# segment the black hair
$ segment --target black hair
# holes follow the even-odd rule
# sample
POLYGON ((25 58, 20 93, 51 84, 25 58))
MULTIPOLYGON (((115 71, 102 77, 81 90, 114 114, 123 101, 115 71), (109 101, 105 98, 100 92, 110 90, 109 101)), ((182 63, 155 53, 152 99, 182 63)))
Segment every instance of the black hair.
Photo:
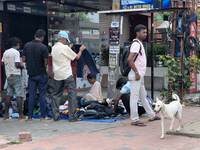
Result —
POLYGON ((45 37, 46 36, 46 32, 42 29, 38 29, 35 33, 35 37, 38 38, 45 37))
POLYGON ((120 78, 120 80, 119 78, 116 84, 116 89, 117 89, 123 85, 121 84, 126 84, 127 82, 128 81, 124 78, 120 78))
POLYGON ((87 75, 87 79, 92 79, 92 78, 96 79, 96 74, 91 74, 91 73, 87 75))
POLYGON ((14 37, 10 39, 9 42, 11 47, 17 46, 18 42, 20 46, 22 45, 21 41, 22 40, 16 37, 14 37))
POLYGON ((144 25, 140 24, 136 26, 134 30, 135 32, 136 35, 136 32, 139 32, 144 29, 146 29, 148 28, 144 25))

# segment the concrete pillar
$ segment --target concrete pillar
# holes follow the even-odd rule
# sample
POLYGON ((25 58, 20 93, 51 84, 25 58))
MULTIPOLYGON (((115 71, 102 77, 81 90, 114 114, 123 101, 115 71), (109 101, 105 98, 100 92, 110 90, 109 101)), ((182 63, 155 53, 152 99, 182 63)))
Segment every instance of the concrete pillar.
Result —
MULTIPOLYGON (((109 64, 108 75, 108 79, 107 96, 109 98, 113 98, 117 96, 118 92, 118 90, 116 88, 116 81, 118 80, 119 76, 119 54, 117 53, 109 53, 109 64)), ((112 18, 111 22, 119 22, 119 29, 120 27, 120 20, 121 18, 119 14, 112 14, 112 18)), ((113 2, 112 9, 116 9, 117 7, 118 5, 120 10, 120 0, 113 0, 113 2)), ((119 50, 120 48, 120 44, 119 45, 119 50)), ((120 43, 120 41, 118 42, 120 43)))

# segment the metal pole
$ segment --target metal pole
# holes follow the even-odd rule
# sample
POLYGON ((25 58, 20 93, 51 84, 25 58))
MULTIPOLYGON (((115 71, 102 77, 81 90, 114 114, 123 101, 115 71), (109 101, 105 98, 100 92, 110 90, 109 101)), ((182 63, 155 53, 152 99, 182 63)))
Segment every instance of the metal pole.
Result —
POLYGON ((151 13, 151 98, 154 99, 154 55, 153 44, 153 40, 154 26, 153 13, 151 13))

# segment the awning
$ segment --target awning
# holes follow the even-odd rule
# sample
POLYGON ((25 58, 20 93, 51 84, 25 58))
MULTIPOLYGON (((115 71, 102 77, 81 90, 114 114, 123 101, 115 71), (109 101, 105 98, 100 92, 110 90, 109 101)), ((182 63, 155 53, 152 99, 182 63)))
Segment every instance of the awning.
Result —
POLYGON ((98 11, 96 12, 100 14, 101 13, 106 14, 104 13, 108 14, 115 13, 120 13, 133 12, 145 12, 151 10, 150 8, 141 8, 137 9, 124 9, 120 10, 122 9, 118 10, 110 10, 102 11, 98 11))

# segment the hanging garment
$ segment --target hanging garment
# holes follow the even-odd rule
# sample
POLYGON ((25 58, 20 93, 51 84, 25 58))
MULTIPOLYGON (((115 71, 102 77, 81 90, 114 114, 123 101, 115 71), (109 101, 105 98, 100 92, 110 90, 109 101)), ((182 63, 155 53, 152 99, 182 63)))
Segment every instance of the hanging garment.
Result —
MULTIPOLYGON (((77 77, 81 77, 82 79, 83 75, 83 71, 84 65, 85 63, 88 67, 90 71, 90 73, 94 74, 98 74, 99 72, 99 71, 96 66, 96 64, 93 59, 91 53, 87 50, 89 49, 85 49, 82 53, 81 57, 80 57, 78 61, 77 59, 77 77)), ((75 44, 72 49, 77 53, 79 52, 79 48, 81 47, 81 44, 75 44)))

